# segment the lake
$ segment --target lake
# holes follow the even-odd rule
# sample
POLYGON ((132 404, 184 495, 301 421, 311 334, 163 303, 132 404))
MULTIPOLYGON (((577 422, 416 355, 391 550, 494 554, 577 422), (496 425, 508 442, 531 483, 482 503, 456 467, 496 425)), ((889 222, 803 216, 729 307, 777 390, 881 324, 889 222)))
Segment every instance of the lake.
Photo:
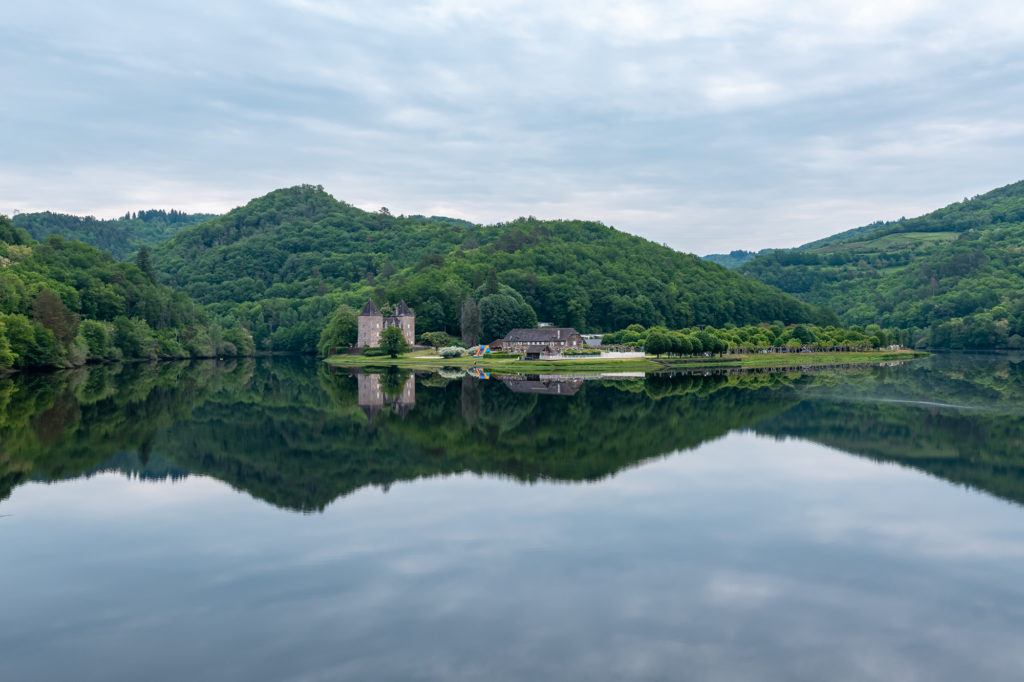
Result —
POLYGON ((92 367, 56 374, 0 378, 0 677, 5 680, 623 680, 1021 680, 1024 669, 1024 354, 948 354, 897 365, 746 373, 718 370, 687 375, 527 376, 506 379, 458 370, 416 375, 396 371, 354 375, 305 358, 92 367))

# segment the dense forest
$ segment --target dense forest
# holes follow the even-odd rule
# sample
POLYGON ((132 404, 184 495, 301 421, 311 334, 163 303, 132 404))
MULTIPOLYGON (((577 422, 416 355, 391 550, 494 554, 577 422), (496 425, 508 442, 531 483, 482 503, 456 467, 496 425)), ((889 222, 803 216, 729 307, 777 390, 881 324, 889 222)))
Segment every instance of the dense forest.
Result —
POLYGON ((90 244, 113 255, 118 260, 122 260, 136 253, 141 246, 154 246, 166 240, 181 230, 214 217, 213 214, 191 214, 175 210, 169 211, 157 209, 130 212, 117 219, 100 219, 90 216, 85 217, 51 212, 23 213, 15 215, 12 219, 13 226, 26 230, 30 236, 39 241, 43 241, 54 233, 69 241, 76 240, 90 244))
POLYGON ((417 312, 417 329, 460 333, 464 303, 471 298, 485 310, 483 298, 489 296, 492 310, 508 310, 524 301, 538 320, 588 331, 618 329, 632 323, 685 327, 697 324, 748 324, 764 321, 833 323, 838 320, 830 311, 802 303, 776 289, 697 258, 591 221, 542 221, 531 217, 485 227, 453 219, 394 216, 385 207, 371 214, 334 199, 320 187, 306 185, 274 191, 226 214, 182 231, 153 250, 153 263, 163 280, 219 313, 246 323, 260 349, 313 350, 328 315, 341 302, 358 310, 369 297, 386 307, 403 299, 417 312))
POLYGON ((251 337, 238 322, 226 325, 212 317, 186 295, 158 283, 144 246, 134 263, 116 262, 111 255, 79 241, 67 241, 53 234, 40 244, 6 218, 0 215, 0 368, 64 367, 122 359, 208 357, 223 353, 250 353, 253 349, 251 337))
POLYGON ((911 343, 920 347, 971 348, 1024 348, 1024 181, 952 205, 918 218, 869 225, 791 250, 762 253, 740 267, 737 271, 778 287, 810 303, 833 308, 846 324, 861 325, 873 324, 909 330, 911 343))

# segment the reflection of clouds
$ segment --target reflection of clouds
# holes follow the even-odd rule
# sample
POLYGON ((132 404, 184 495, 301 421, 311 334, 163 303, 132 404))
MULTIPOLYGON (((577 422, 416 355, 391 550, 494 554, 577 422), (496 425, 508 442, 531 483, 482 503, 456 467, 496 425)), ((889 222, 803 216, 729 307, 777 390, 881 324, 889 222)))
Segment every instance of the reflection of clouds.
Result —
POLYGON ((364 488, 312 516, 283 512, 207 479, 191 478, 155 493, 119 476, 18 488, 12 499, 20 526, 0 526, 5 545, 4 577, 21 587, 7 599, 0 625, 0 650, 13 679, 60 679, 60 665, 88 661, 78 669, 125 678, 145 665, 155 679, 201 679, 214 676, 262 679, 714 679, 861 680, 865 679, 1010 680, 1020 670, 1024 617, 1016 554, 973 551, 953 557, 931 553, 930 547, 975 542, 1020 547, 1020 509, 897 467, 883 466, 808 443, 734 434, 682 454, 652 462, 593 485, 530 485, 467 474, 395 484, 387 494, 364 488), (91 493, 103 497, 104 517, 75 513, 91 493))
POLYGON ((184 479, 174 480, 135 479, 126 485, 125 474, 106 472, 88 477, 54 483, 29 483, 17 488, 5 505, 9 505, 19 513, 50 517, 56 513, 101 519, 122 517, 126 504, 140 511, 147 510, 152 511, 192 504, 221 502, 227 485, 210 477, 191 475, 184 479), (61 509, 55 512, 53 505, 54 494, 59 494, 61 509), (51 488, 59 488, 59 492, 51 488))
MULTIPOLYGON (((1006 532, 1009 528, 989 527, 985 521, 971 516, 943 516, 935 519, 913 518, 901 518, 904 510, 883 503, 872 509, 866 510, 855 518, 847 513, 837 513, 834 509, 818 507, 811 515, 809 531, 823 542, 839 542, 855 536, 860 544, 869 539, 891 551, 900 551, 922 556, 950 559, 984 558, 995 559, 1018 559, 1024 557, 1024 538, 1006 532)), ((968 495, 978 495, 972 491, 964 491, 968 495)))
POLYGON ((707 585, 707 592, 712 601, 740 605, 756 605, 768 600, 779 596, 784 590, 778 576, 727 571, 720 571, 712 574, 707 585))

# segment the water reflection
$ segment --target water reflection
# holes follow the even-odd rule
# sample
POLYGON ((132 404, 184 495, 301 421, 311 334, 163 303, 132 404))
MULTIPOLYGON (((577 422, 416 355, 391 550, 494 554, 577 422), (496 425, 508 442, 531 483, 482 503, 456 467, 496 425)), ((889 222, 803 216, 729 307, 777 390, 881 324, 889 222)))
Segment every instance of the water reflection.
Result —
POLYGON ((1024 504, 1024 414, 1024 360, 1018 355, 946 355, 904 365, 801 371, 747 373, 719 370, 688 374, 583 376, 533 375, 488 378, 461 370, 415 374, 396 370, 353 373, 330 369, 312 360, 259 360, 95 367, 51 375, 0 378, 0 500, 28 480, 56 480, 114 470, 142 478, 179 478, 191 473, 210 475, 271 504, 301 511, 321 510, 333 500, 366 486, 388 487, 397 481, 464 472, 510 477, 519 480, 596 481, 653 458, 694 447, 740 428, 778 438, 800 438, 880 461, 893 461, 1024 504))

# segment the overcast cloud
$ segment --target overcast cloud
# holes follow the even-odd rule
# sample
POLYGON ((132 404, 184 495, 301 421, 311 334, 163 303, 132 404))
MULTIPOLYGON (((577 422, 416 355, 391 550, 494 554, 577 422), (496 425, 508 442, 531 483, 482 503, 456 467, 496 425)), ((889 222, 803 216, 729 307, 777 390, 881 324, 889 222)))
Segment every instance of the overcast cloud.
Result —
POLYGON ((700 0, 685 2, 436 0, 431 2, 288 0, 134 2, 11 3, 4 10, 0 71, 5 101, 0 113, 0 212, 51 210, 108 217, 151 207, 222 212, 278 187, 302 183, 321 184, 337 198, 370 210, 386 205, 395 213, 442 214, 488 223, 526 215, 596 219, 684 251, 703 253, 799 244, 879 219, 916 215, 1024 177, 1024 4, 1007 0, 949 1, 700 0))

